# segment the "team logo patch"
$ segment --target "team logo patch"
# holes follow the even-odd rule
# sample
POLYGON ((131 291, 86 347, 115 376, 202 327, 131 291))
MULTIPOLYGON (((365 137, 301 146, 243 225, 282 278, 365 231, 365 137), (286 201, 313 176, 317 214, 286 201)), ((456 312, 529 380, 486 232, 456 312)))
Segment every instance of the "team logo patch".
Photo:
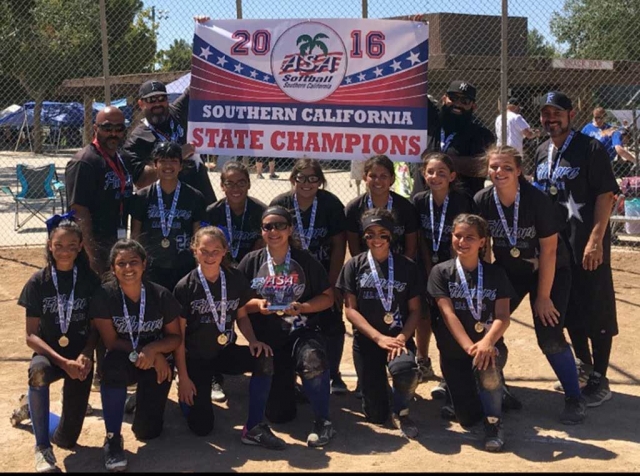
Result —
POLYGON ((298 101, 305 102, 316 102, 328 97, 339 87, 346 74, 347 68, 347 59, 346 48, 340 37, 333 29, 319 22, 303 22, 292 27, 280 36, 273 48, 271 58, 272 73, 279 88, 288 96, 298 101))

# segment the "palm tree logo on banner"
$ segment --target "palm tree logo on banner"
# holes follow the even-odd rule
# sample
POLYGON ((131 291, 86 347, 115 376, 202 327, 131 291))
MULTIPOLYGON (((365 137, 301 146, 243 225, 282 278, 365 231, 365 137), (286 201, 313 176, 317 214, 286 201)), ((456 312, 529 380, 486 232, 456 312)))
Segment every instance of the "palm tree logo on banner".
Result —
POLYGON ((302 56, 306 56, 307 52, 312 55, 314 49, 317 47, 325 54, 323 55, 328 55, 328 49, 324 42, 320 41, 322 39, 327 39, 329 38, 326 34, 322 33, 318 33, 312 38, 309 34, 304 34, 298 37, 296 43, 299 47, 301 57, 302 56))

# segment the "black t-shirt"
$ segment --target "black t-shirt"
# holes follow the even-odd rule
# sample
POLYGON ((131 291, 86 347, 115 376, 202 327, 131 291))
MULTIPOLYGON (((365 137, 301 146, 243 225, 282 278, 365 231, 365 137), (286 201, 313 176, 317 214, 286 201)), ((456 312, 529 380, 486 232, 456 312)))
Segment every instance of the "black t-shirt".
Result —
MULTIPOLYGON (((393 197, 392 212, 395 218, 396 224, 394 228, 394 240, 392 243, 392 250, 394 253, 403 254, 405 249, 405 242, 404 235, 417 232, 419 228, 418 216, 415 208, 409 200, 391 190, 389 194, 393 197)), ((368 192, 349 202, 345 209, 347 224, 347 231, 359 234, 360 240, 360 247, 362 251, 367 249, 366 242, 363 237, 363 232, 361 218, 365 211, 369 209, 368 204, 368 192)))
MULTIPOLYGON (((556 174, 558 178, 555 183, 558 190, 557 196, 549 195, 552 201, 562 213, 567 223, 562 235, 567 242, 574 264, 582 263, 583 253, 594 225, 594 213, 597 196, 609 192, 617 193, 619 188, 612 170, 610 159, 605 148, 599 141, 576 131, 570 144, 562 155, 556 174)), ((547 194, 549 187, 547 157, 550 140, 547 140, 537 148, 535 157, 536 169, 534 175, 534 186, 547 194)), ((609 264, 611 240, 610 229, 608 223, 603 241, 604 262, 609 264)), ((552 163, 555 165, 558 150, 554 148, 552 163)))
MULTIPOLYGON (((123 199, 120 188, 120 179, 97 150, 94 145, 90 144, 76 153, 72 159, 67 163, 65 171, 65 184, 68 206, 77 205, 88 208, 91 218, 93 235, 99 247, 109 250, 117 238, 117 229, 121 226, 126 227, 130 201, 133 191, 133 184, 127 168, 125 167, 126 184, 123 199), (123 216, 121 216, 121 202, 123 206, 123 216)), ((115 158, 120 168, 122 164, 115 158)))
MULTIPOLYGON (((174 291, 174 295, 182 307, 181 317, 186 319, 185 342, 187 356, 198 359, 213 359, 224 347, 217 342, 217 338, 220 334, 216 324, 196 268, 179 281, 174 291)), ((251 289, 247 280, 241 272, 233 268, 223 268, 226 280, 227 296, 225 328, 228 335, 233 329, 237 314, 237 310, 245 305, 251 297, 251 289)), ((219 278, 213 283, 207 281, 219 318, 221 315, 221 279, 219 278)))
MULTIPOLYGON (((180 304, 166 288, 146 280, 143 282, 146 292, 145 313, 138 343, 137 350, 141 349, 146 345, 164 338, 163 327, 173 321, 180 316, 181 308, 180 304)), ((111 319, 119 338, 131 342, 123 310, 122 294, 118 284, 114 282, 109 282, 102 285, 96 292, 92 299, 89 312, 90 319, 111 319)), ((140 308, 140 301, 134 302, 124 295, 131 324, 134 339, 138 336, 138 319, 140 308)))
MULTIPOLYGON (((445 261, 451 258, 451 252, 453 224, 453 220, 461 213, 472 213, 474 209, 473 201, 469 195, 465 193, 451 190, 449 193, 449 201, 447 207, 444 226, 438 252, 439 261, 445 261)), ((414 195, 413 202, 418 214, 422 232, 422 236, 429 251, 433 254, 433 233, 430 218, 431 214, 430 207, 430 199, 431 191, 427 190, 414 195)), ((437 230, 439 230, 442 211, 443 206, 438 206, 434 200, 434 224, 437 230)))
MULTIPOLYGON (((261 232, 262 214, 266 208, 265 204, 258 200, 247 196, 246 213, 243 220, 243 215, 237 215, 230 209, 233 232, 233 243, 229 244, 230 251, 228 255, 234 263, 239 263, 248 253, 254 249, 255 244, 261 237, 261 232), (231 254, 232 245, 234 248, 239 246, 237 257, 234 259, 231 254)), ((221 226, 227 228, 225 205, 227 199, 223 198, 215 203, 208 206, 206 210, 206 219, 212 226, 221 226)))
MULTIPOLYGON (((402 327, 394 324, 385 324, 383 318, 386 313, 378 294, 367 256, 369 252, 363 252, 348 261, 341 270, 336 287, 344 292, 350 293, 356 296, 359 313, 367 320, 369 324, 382 334, 395 337, 402 331, 402 327)), ((393 253, 394 262, 393 299, 391 311, 394 315, 394 320, 400 320, 404 326, 409 316, 409 301, 423 292, 417 265, 413 261, 403 255, 393 253)), ((377 263, 376 267, 384 295, 387 296, 388 276, 388 259, 381 263, 377 263)), ((354 328, 354 334, 359 334, 358 330, 354 328)))
MULTIPOLYGON (((443 263, 437 264, 432 270, 428 281, 427 292, 433 298, 445 297, 451 299, 456 315, 464 327, 466 332, 473 342, 479 342, 485 334, 476 332, 474 328, 476 322, 468 306, 456 268, 456 260, 452 259, 443 263)), ((490 324, 494 319, 496 301, 503 298, 510 299, 515 297, 515 293, 504 269, 496 264, 483 262, 483 307, 481 315, 481 322, 490 324)), ((439 350, 449 358, 466 357, 467 355, 457 342, 446 326, 441 315, 438 311, 433 318, 440 321, 437 325, 440 329, 438 343, 439 350)), ((465 272, 465 276, 472 298, 473 305, 477 306, 476 295, 478 276, 478 267, 471 273, 465 272)))
MULTIPOLYGON (((129 135, 123 147, 123 157, 131 171, 134 182, 137 182, 143 171, 145 166, 151 164, 151 153, 156 142, 170 140, 181 145, 186 144, 186 139, 188 122, 189 88, 169 106, 169 117, 164 123, 154 126, 155 132, 144 122, 140 123, 129 135)), ((197 165, 193 160, 185 160, 179 176, 180 181, 188 184, 202 193, 205 199, 206 206, 213 203, 217 200, 208 175, 207 168, 202 164, 197 165)))
MULTIPOLYGON (((62 356, 69 359, 75 359, 85 347, 90 331, 90 321, 88 313, 91 298, 99 285, 99 281, 96 275, 82 267, 78 267, 71 318, 68 330, 66 334, 69 340, 69 345, 63 348, 57 343, 62 334, 59 323, 58 304, 56 291, 49 268, 43 268, 32 275, 23 288, 17 303, 26 309, 26 316, 40 319, 38 334, 50 347, 62 356)), ((57 271, 58 285, 65 307, 71 293, 73 284, 73 271, 57 271)))
MULTIPOLYGON (((142 223, 141 234, 139 238, 140 243, 144 246, 148 254, 149 265, 155 268, 170 268, 179 269, 192 268, 195 263, 190 247, 194 223, 199 223, 205 217, 205 207, 204 198, 200 192, 186 184, 182 183, 174 217, 169 234, 170 245, 167 249, 160 246, 163 238, 158 205, 158 197, 156 183, 155 183, 137 192, 131 212, 132 217, 142 223)), ((173 202, 175 191, 170 194, 162 193, 166 222, 173 202)))
MULTIPOLYGON (((527 182, 522 181, 520 185, 520 200, 518 226, 518 236, 516 245, 521 254, 517 259, 511 256, 510 251, 512 247, 502 224, 494 199, 494 186, 492 185, 480 191, 474 198, 479 214, 488 221, 492 240, 492 247, 496 263, 504 267, 510 277, 528 277, 539 268, 537 261, 539 256, 540 248, 539 239, 548 237, 560 232, 564 226, 563 219, 546 195, 527 182)), ((556 256, 556 269, 569 266, 569 254, 563 242, 559 238, 556 256)), ((502 206, 509 230, 513 229, 514 204, 508 207, 502 206)))
MULTIPOLYGON (((319 262, 308 251, 297 249, 291 249, 291 260, 289 277, 281 288, 292 301, 303 303, 312 299, 330 288, 327 273, 319 262)), ((297 319, 286 316, 279 316, 274 313, 267 315, 263 315, 258 312, 249 315, 257 338, 273 347, 279 347, 284 344, 295 330, 305 327, 312 330, 316 330, 318 321, 325 312, 309 314, 297 319)), ((269 277, 266 248, 248 253, 239 264, 238 268, 250 282, 251 288, 257 297, 267 299, 274 287, 269 277)), ((281 265, 275 268, 276 274, 280 274, 281 265)))
MULTIPOLYGON (((346 221, 343 204, 335 195, 325 190, 319 189, 317 193, 317 208, 314 226, 314 232, 310 243, 309 250, 314 257, 319 260, 328 273, 330 267, 332 246, 331 238, 336 235, 342 233, 346 230, 346 221)), ((290 210, 294 223, 294 235, 299 236, 294 204, 294 192, 288 192, 279 195, 271 201, 270 206, 279 205, 290 210)), ((304 230, 309 230, 313 204, 305 210, 300 210, 301 218, 304 230)))

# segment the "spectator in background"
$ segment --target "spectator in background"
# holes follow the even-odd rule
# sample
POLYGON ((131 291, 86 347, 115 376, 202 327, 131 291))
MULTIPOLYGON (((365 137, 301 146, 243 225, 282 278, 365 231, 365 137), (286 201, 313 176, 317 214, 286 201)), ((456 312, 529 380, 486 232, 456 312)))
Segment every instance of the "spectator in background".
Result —
MULTIPOLYGON (((507 108, 507 127, 506 144, 517 149, 523 155, 523 137, 529 139, 540 137, 540 131, 536 129, 531 129, 529 125, 526 121, 520 114, 521 109, 519 99, 515 97, 511 97, 508 101, 507 108)), ((495 129, 498 147, 502 145, 502 113, 496 118, 495 129)))
POLYGON ((598 140, 606 149, 611 161, 614 161, 618 155, 625 161, 635 162, 633 155, 624 148, 622 135, 623 135, 622 129, 612 125, 606 121, 606 112, 604 108, 600 107, 596 107, 593 111, 593 118, 592 122, 584 126, 581 132, 586 135, 598 140))

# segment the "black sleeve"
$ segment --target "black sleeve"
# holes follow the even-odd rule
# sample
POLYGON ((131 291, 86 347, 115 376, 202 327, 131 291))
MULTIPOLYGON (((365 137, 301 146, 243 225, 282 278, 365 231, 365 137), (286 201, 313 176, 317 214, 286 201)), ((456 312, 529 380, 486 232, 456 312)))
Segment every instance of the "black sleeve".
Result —
POLYGON ((347 229, 347 222, 344 207, 341 201, 336 196, 329 196, 329 201, 328 199, 329 207, 328 216, 330 217, 328 235, 332 237, 343 232, 347 229))
POLYGON ((239 297, 239 303, 238 308, 245 306, 254 296, 253 290, 251 289, 250 284, 247 279, 242 273, 237 270, 234 271, 236 285, 241 291, 239 297))
POLYGON ((189 296, 188 279, 188 275, 187 275, 177 283, 173 291, 173 294, 177 301, 180 305, 180 316, 186 319, 189 314, 189 309, 190 303, 189 296))
POLYGON ((309 272, 308 277, 311 284, 311 289, 312 297, 319 295, 323 292, 331 287, 326 270, 319 261, 309 254, 307 256, 308 263, 307 268, 309 272))
POLYGON ((440 297, 450 297, 449 288, 449 282, 445 275, 446 270, 443 265, 436 265, 432 270, 429 277, 427 287, 427 291, 430 296, 435 298, 440 297))
POLYGON ((190 87, 187 87, 183 92, 170 106, 172 114, 184 129, 186 132, 188 124, 189 100, 190 91, 190 87))
POLYGON ((166 325, 172 322, 181 315, 182 307, 176 298, 165 288, 161 288, 160 293, 160 299, 161 307, 160 307, 163 317, 163 324, 166 325))
POLYGON ((340 272, 339 276, 336 282, 336 288, 357 296, 356 283, 357 276, 355 267, 355 258, 351 258, 342 268, 340 272))
POLYGON ((589 188, 594 191, 595 195, 599 195, 610 192, 618 193, 620 189, 615 178, 608 153, 602 144, 596 140, 592 140, 589 146, 591 150, 589 154, 589 171, 588 176, 589 184, 589 188))
POLYGON ((404 221, 405 219, 405 234, 413 233, 417 232, 420 228, 420 221, 418 215, 417 209, 411 202, 404 198, 403 202, 405 205, 404 210, 402 210, 404 221))
POLYGON ((206 207, 204 196, 200 192, 196 190, 194 203, 193 204, 193 218, 192 218, 195 223, 199 223, 207 220, 206 207))
MULTIPOLYGON (((557 233, 562 229, 561 216, 558 212, 559 208, 554 206, 549 196, 542 192, 535 193, 533 202, 535 217, 535 225, 536 233, 539 238, 547 238, 557 233)), ((533 192, 538 192, 536 188, 533 192)))
POLYGON ((250 283, 254 276, 254 263, 253 253, 248 253, 250 254, 245 255, 237 266, 238 272, 239 270, 250 283))
POLYGON ((95 172, 93 166, 85 162, 78 160, 73 160, 68 163, 65 173, 65 186, 67 198, 67 206, 77 205, 89 208, 94 204, 96 195, 95 191, 96 187, 96 181, 95 172))
POLYGON ((132 197, 130 212, 131 217, 141 222, 145 221, 147 217, 148 193, 141 191, 141 193, 134 194, 132 197))
POLYGON ((18 305, 26 309, 26 317, 34 317, 38 318, 42 317, 42 297, 41 288, 42 284, 37 275, 41 273, 37 273, 32 275, 23 288, 18 300, 18 305))
POLYGON ((417 265, 411 260, 407 260, 408 274, 407 280, 408 292, 408 299, 411 299, 422 294, 424 287, 420 278, 421 274, 418 269, 417 265))
POLYGON ((107 319, 112 319, 110 308, 109 307, 110 299, 106 290, 102 286, 96 290, 93 296, 90 303, 88 315, 89 319, 94 319, 98 318, 107 319))
POLYGON ((134 183, 138 181, 145 167, 150 160, 150 155, 154 144, 145 140, 136 133, 136 128, 132 133, 126 141, 123 147, 122 154, 122 158, 127 169, 131 175, 134 183))
POLYGON ((358 234, 360 233, 359 226, 360 217, 359 214, 358 200, 356 199, 348 204, 345 210, 346 226, 346 230, 358 234))
POLYGON ((494 266, 495 272, 497 296, 496 294, 496 300, 506 298, 511 299, 517 296, 515 291, 503 268, 496 265, 494 266))
POLYGON ((216 202, 216 196, 214 191, 210 180, 208 174, 208 169, 204 164, 200 164, 200 166, 197 172, 197 177, 198 187, 196 187, 202 194, 204 198, 205 203, 207 206, 216 202))

